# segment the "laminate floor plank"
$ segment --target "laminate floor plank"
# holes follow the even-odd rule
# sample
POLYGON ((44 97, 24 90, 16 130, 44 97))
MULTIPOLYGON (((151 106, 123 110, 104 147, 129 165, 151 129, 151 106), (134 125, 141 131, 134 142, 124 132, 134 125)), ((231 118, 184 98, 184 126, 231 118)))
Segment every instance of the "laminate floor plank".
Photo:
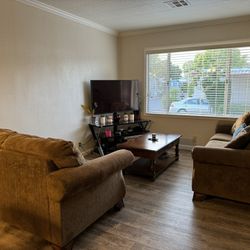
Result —
POLYGON ((124 250, 169 250, 208 250, 212 249, 219 250, 250 250, 250 205, 232 201, 216 198, 209 199, 202 202, 192 202, 192 192, 191 188, 192 172, 192 162, 191 153, 187 151, 180 151, 180 159, 172 165, 165 171, 153 182, 148 179, 129 175, 125 175, 125 179, 127 187, 127 193, 125 199, 125 206, 121 211, 117 212, 109 211, 95 223, 77 237, 73 250, 78 250, 82 249, 95 250, 124 250))

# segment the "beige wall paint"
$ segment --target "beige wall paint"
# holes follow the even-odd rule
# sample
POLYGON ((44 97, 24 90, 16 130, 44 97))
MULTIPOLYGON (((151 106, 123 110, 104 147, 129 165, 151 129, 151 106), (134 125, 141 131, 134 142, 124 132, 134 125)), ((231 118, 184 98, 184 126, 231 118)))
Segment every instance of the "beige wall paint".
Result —
MULTIPOLYGON (((250 16, 247 17, 221 21, 170 27, 163 29, 159 29, 147 31, 131 32, 125 32, 120 34, 119 39, 119 77, 129 79, 127 78, 138 79, 141 81, 142 93, 144 93, 145 81, 145 66, 144 54, 146 49, 163 48, 188 47, 196 45, 197 46, 206 45, 222 44, 230 42, 239 43, 247 42, 250 46, 250 16)), ((177 132, 182 134, 184 139, 182 143, 193 141, 197 144, 204 145, 212 134, 214 133, 215 127, 218 122, 228 122, 228 120, 224 121, 220 119, 206 118, 167 116, 147 115, 143 114, 143 117, 152 120, 152 125, 151 130, 155 132, 177 132)), ((142 95, 142 103, 143 109, 145 100, 144 95, 142 95)))
POLYGON ((84 116, 80 106, 83 103, 87 103, 89 98, 88 85, 90 79, 102 79, 117 78, 117 38, 105 33, 37 9, 12 0, 1 0, 0 13, 0 127, 38 135, 62 138, 79 142, 86 134, 88 130, 84 116))

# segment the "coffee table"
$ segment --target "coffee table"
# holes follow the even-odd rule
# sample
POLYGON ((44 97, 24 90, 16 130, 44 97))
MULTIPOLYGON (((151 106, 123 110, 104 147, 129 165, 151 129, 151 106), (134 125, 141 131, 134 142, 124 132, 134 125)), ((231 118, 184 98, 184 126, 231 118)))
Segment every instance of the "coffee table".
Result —
POLYGON ((120 149, 126 149, 131 151, 134 155, 139 157, 133 164, 132 166, 128 167, 125 171, 125 173, 147 176, 151 177, 153 180, 173 163, 179 159, 179 143, 181 136, 180 134, 163 134, 157 133, 157 141, 152 141, 152 133, 146 133, 148 134, 141 135, 135 138, 129 139, 126 142, 118 144, 117 147, 120 149), (166 151, 170 149, 175 146, 175 153, 171 155, 166 151))

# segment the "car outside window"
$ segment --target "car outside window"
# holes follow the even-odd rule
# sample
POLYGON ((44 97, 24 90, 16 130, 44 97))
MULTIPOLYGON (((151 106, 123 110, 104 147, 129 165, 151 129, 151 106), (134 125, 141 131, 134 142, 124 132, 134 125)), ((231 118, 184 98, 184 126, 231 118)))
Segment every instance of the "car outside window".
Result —
POLYGON ((203 99, 201 100, 201 104, 206 105, 208 105, 208 101, 203 99))
POLYGON ((187 101, 186 100, 186 104, 190 104, 197 105, 199 104, 199 100, 197 99, 191 99, 187 101))

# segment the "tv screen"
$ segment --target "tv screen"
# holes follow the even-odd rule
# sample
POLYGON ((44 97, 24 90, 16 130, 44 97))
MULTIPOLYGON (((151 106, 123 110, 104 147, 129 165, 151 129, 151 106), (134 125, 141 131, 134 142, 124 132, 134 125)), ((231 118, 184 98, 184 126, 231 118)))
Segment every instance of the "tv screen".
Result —
POLYGON ((139 85, 137 80, 90 80, 91 92, 91 101, 94 108, 95 106, 95 113, 98 114, 118 112, 139 110, 139 91, 138 89, 139 85))

